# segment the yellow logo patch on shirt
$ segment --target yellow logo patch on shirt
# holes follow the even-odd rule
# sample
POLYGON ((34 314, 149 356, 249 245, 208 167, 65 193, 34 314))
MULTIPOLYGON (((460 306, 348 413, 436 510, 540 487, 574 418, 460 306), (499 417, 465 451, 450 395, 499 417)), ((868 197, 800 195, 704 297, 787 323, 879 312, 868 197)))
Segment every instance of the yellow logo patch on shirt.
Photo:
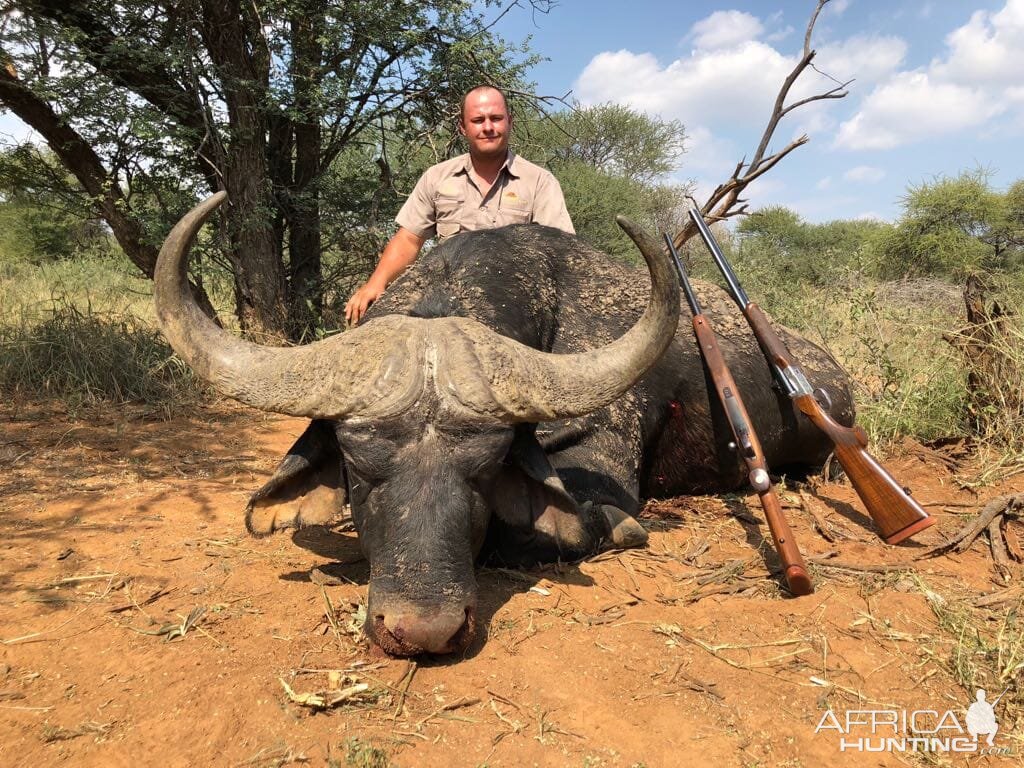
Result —
POLYGON ((505 191, 502 196, 502 206, 512 208, 525 208, 529 202, 515 192, 516 191, 505 191))

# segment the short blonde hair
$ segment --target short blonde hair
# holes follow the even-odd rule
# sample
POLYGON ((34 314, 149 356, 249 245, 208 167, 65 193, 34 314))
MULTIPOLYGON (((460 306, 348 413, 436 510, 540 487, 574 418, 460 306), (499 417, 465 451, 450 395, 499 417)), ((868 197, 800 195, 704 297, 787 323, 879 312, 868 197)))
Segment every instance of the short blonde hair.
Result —
POLYGON ((503 90, 495 86, 488 84, 480 84, 472 88, 465 93, 461 101, 459 122, 463 124, 464 120, 466 103, 470 95, 478 91, 485 90, 491 90, 495 91, 500 95, 505 106, 506 113, 511 118, 511 113, 506 96, 503 90))

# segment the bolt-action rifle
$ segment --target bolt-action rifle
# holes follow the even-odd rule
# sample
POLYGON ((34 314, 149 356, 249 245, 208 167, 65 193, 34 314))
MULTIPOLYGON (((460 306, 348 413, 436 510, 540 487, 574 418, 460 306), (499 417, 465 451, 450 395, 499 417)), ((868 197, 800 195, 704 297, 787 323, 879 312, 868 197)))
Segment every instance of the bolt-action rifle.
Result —
POLYGON ((807 569, 769 477, 768 468, 761 445, 735 383, 717 343, 715 334, 704 314, 671 239, 666 233, 665 241, 676 267, 682 287, 693 316, 692 322, 696 339, 734 437, 733 446, 746 465, 750 484, 758 494, 773 541, 782 563, 784 577, 791 592, 796 596, 813 594, 813 587, 807 569))
POLYGON ((782 391, 789 396, 800 411, 833 442, 835 455, 878 529, 881 537, 889 544, 896 544, 932 525, 934 520, 867 451, 867 435, 860 426, 846 427, 836 421, 815 395, 805 375, 756 303, 749 300, 699 211, 692 207, 688 212, 726 281, 729 292, 747 320, 782 391))

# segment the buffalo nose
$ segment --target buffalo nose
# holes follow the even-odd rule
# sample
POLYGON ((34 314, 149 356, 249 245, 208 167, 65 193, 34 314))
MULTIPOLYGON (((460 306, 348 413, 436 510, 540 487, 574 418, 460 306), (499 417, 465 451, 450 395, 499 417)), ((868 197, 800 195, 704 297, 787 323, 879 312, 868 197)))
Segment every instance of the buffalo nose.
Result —
POLYGON ((468 607, 460 610, 402 611, 387 613, 377 617, 377 627, 383 623, 384 633, 378 631, 378 639, 387 651, 387 645, 396 645, 408 654, 420 652, 437 653, 450 653, 463 649, 472 638, 474 624, 472 608, 468 607), (379 637, 385 633, 390 637, 379 637), (391 640, 398 641, 392 644, 391 640))

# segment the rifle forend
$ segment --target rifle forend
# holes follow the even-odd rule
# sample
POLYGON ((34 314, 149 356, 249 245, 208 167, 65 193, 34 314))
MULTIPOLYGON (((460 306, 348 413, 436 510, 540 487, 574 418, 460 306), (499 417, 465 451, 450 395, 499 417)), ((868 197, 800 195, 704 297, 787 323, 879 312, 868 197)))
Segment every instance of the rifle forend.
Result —
POLYGON ((675 264, 683 290, 693 315, 692 324, 698 345, 734 438, 734 448, 746 465, 750 484, 758 495, 773 542, 782 564, 784 580, 794 596, 813 594, 813 584, 791 529, 783 513, 780 501, 771 483, 763 450, 734 380, 718 345, 714 331, 702 311, 671 238, 665 235, 665 242, 675 264))

